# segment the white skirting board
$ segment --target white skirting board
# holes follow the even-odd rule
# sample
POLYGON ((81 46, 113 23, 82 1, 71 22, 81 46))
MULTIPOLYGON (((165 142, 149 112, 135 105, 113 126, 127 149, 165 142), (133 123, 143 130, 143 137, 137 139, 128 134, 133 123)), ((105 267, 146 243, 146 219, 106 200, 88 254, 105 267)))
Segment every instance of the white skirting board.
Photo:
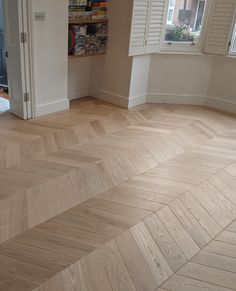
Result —
POLYGON ((234 113, 236 114, 236 102, 220 99, 219 99, 212 97, 207 97, 206 100, 205 105, 209 107, 219 109, 227 112, 234 113))
POLYGON ((146 103, 146 94, 140 94, 142 95, 135 96, 130 98, 129 100, 128 107, 131 108, 136 106, 141 105, 146 103))
POLYGON ((69 90, 68 95, 69 100, 73 100, 89 96, 90 89, 88 88, 90 87, 82 87, 84 88, 80 88, 69 90))
POLYGON ((103 90, 98 90, 91 88, 90 89, 90 96, 107 102, 120 106, 128 109, 129 101, 128 97, 126 97, 103 90))
POLYGON ((150 103, 169 104, 182 104, 189 105, 203 105, 205 104, 206 96, 196 95, 186 95, 170 94, 150 93, 148 93, 146 99, 146 103, 150 103))
POLYGON ((69 105, 69 101, 70 100, 66 99, 61 101, 49 103, 48 104, 44 104, 36 106, 35 115, 34 117, 37 117, 53 113, 55 113, 63 111, 68 110, 70 106, 69 105))

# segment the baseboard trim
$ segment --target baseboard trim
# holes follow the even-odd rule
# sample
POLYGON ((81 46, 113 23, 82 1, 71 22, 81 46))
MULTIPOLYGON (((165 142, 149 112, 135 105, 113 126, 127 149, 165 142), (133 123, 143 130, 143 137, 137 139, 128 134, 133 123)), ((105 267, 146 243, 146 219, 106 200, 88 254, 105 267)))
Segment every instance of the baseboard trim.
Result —
POLYGON ((236 114, 236 102, 228 101, 229 100, 224 100, 212 97, 207 97, 206 100, 205 105, 209 107, 214 108, 228 112, 236 114))
POLYGON ((140 94, 142 95, 138 95, 130 98, 129 100, 128 107, 130 108, 140 105, 145 104, 146 102, 147 95, 145 94, 140 94))
POLYGON ((68 94, 69 98, 69 100, 73 100, 89 96, 89 94, 90 88, 88 87, 83 87, 81 88, 80 88, 69 90, 68 94))
POLYGON ((146 103, 155 103, 162 104, 160 103, 167 104, 172 104, 191 105, 205 105, 205 102, 207 97, 206 96, 196 95, 189 95, 171 94, 167 94, 153 93, 149 93, 147 94, 146 103))
POLYGON ((116 94, 114 94, 111 92, 103 90, 97 90, 93 88, 90 88, 90 93, 89 95, 93 97, 101 100, 107 102, 117 105, 122 107, 127 108, 129 107, 129 99, 123 96, 116 94))
POLYGON ((58 113, 56 112, 64 111, 69 109, 69 100, 67 99, 57 102, 54 102, 46 104, 36 106, 36 110, 35 114, 36 116, 34 117, 37 117, 53 113, 58 113))

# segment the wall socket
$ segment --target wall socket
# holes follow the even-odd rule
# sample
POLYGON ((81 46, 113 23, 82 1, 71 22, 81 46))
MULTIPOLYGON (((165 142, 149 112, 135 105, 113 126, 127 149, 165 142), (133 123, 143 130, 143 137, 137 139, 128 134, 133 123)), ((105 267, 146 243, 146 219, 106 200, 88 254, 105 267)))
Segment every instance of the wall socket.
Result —
POLYGON ((39 12, 34 12, 34 20, 37 21, 45 21, 46 19, 46 12, 38 11, 39 12))

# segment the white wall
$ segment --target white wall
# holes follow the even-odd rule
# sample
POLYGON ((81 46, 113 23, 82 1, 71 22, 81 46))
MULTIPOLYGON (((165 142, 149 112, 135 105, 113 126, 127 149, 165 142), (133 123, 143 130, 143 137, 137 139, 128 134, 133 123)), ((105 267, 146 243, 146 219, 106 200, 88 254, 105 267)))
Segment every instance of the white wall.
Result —
POLYGON ((34 86, 34 91, 36 103, 36 115, 40 115, 67 109, 69 105, 68 98, 73 99, 89 95, 126 107, 130 107, 144 102, 163 103, 206 104, 212 106, 219 107, 236 112, 236 107, 230 106, 235 103, 236 93, 235 83, 236 59, 224 57, 215 57, 207 55, 165 54, 156 54, 145 56, 128 57, 129 43, 132 9, 132 1, 123 0, 115 1, 109 1, 109 42, 107 55, 90 58, 82 58, 78 60, 70 60, 68 65, 67 48, 68 26, 68 4, 67 0, 32 0, 33 11, 46 11, 46 21, 40 22, 33 21, 33 42, 34 86))
POLYGON ((70 100, 71 100, 88 96, 90 92, 90 79, 91 71, 93 60, 93 58, 89 57, 83 57, 85 58, 75 59, 69 59, 68 68, 68 95, 70 100))
POLYGON ((148 90, 149 77, 151 60, 152 59, 151 55, 140 55, 142 56, 137 56, 133 57, 131 76, 130 90, 129 97, 129 107, 130 107, 146 103, 146 98, 148 90))
POLYGON ((109 18, 109 35, 108 50, 106 56, 103 58, 105 63, 102 63, 101 58, 95 61, 91 73, 91 84, 93 96, 122 106, 128 107, 132 64, 132 58, 128 56, 129 42, 132 11, 132 1, 123 0, 115 1, 111 0, 109 4, 108 14, 109 18))
POLYGON ((32 46, 33 44, 34 84, 34 96, 36 108, 36 116, 67 109, 69 108, 68 95, 68 67, 67 48, 68 44, 67 40, 68 34, 68 22, 67 18, 68 12, 68 4, 67 0, 32 0, 32 18, 35 11, 46 11, 46 21, 33 21, 33 25, 32 29, 33 33, 32 46))
POLYGON ((215 59, 211 77, 209 84, 208 96, 206 104, 211 106, 236 113, 236 57, 215 57, 215 59))
POLYGON ((212 56, 204 55, 171 54, 156 54, 152 56, 151 61, 149 81, 147 97, 147 102, 152 103, 160 103, 195 104, 200 105, 204 104, 206 96, 207 96, 209 83, 211 76, 214 59, 212 56))

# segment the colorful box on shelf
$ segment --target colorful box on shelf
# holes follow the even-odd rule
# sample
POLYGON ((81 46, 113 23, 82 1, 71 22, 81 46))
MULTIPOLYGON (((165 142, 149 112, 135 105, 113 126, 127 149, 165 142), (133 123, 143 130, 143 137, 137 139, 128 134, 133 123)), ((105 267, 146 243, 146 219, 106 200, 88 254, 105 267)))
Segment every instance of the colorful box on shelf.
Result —
POLYGON ((104 23, 98 24, 76 25, 70 25, 69 30, 69 56, 80 56, 87 55, 102 54, 106 53, 107 45, 107 39, 108 25, 104 23))
POLYGON ((70 23, 69 28, 69 55, 74 57, 79 56, 102 54, 106 53, 107 46, 108 24, 104 22, 107 20, 107 0, 86 0, 88 1, 79 0, 75 1, 71 0, 69 2, 69 19, 70 23))
POLYGON ((88 2, 87 0, 69 0, 69 6, 87 6, 88 2))

